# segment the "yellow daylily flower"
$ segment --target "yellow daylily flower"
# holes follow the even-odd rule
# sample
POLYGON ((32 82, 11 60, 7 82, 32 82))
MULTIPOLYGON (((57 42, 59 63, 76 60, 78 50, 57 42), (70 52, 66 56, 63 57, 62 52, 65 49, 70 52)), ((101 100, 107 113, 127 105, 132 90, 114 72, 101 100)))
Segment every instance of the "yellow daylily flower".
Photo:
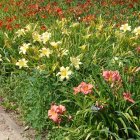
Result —
POLYGON ((124 31, 125 33, 127 31, 131 31, 131 26, 127 25, 129 24, 127 23, 123 25, 121 25, 120 30, 124 31))
POLYGON ((2 55, 0 53, 0 62, 4 61, 2 59, 2 55))
POLYGON ((81 67, 78 66, 83 63, 80 62, 80 60, 79 56, 75 57, 70 57, 71 65, 73 65, 77 70, 81 67))
POLYGON ((18 65, 20 69, 23 67, 28 67, 27 64, 28 61, 25 60, 25 58, 18 60, 17 64, 16 62, 17 67, 18 65))
POLYGON ((47 56, 49 59, 50 55, 51 53, 52 55, 52 50, 51 50, 48 48, 43 48, 39 51, 41 52, 40 57, 47 56))
POLYGON ((41 42, 42 40, 41 39, 41 35, 36 31, 32 33, 33 42, 41 42))
POLYGON ((27 54, 26 53, 27 50, 31 44, 29 43, 24 43, 21 47, 20 45, 20 49, 19 53, 27 54))
POLYGON ((50 45, 54 47, 54 48, 58 48, 59 45, 63 43, 60 41, 56 41, 58 42, 50 42, 50 45))
POLYGON ((135 28, 133 32, 136 34, 134 35, 140 35, 140 26, 136 28, 135 28))
POLYGON ((66 79, 68 80, 70 75, 72 74, 72 71, 68 69, 70 68, 68 67, 65 68, 63 65, 61 68, 60 66, 60 72, 58 72, 56 76, 60 75, 60 79, 62 82, 65 78, 66 79))
POLYGON ((41 37, 43 44, 47 44, 45 43, 48 42, 51 36, 51 33, 47 32, 46 32, 42 34, 41 37))
POLYGON ((17 37, 24 36, 26 34, 25 29, 20 29, 16 32, 14 33, 17 34, 17 37))

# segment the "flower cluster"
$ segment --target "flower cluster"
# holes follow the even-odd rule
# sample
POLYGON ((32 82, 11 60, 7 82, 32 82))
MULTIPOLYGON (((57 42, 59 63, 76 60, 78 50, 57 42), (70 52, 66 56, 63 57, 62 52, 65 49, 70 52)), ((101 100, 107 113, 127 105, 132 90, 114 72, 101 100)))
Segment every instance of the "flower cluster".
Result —
MULTIPOLYGON (((131 26, 128 25, 128 23, 121 25, 120 30, 124 31, 122 32, 131 31, 131 26)), ((136 27, 133 31, 133 32, 136 36, 140 35, 140 26, 136 27)))

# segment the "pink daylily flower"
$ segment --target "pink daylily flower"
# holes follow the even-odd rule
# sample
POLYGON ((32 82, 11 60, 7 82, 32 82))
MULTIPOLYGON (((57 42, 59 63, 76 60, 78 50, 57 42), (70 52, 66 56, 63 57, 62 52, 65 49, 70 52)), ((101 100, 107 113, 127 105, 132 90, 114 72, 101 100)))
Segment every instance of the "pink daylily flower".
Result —
POLYGON ((103 71, 103 74, 102 74, 105 80, 110 82, 121 81, 121 77, 118 71, 103 71))
POLYGON ((65 106, 61 105, 58 106, 54 104, 50 106, 52 107, 50 108, 52 109, 48 110, 48 117, 56 123, 60 124, 61 120, 61 116, 66 110, 65 106))
POLYGON ((129 93, 123 93, 123 97, 125 101, 126 100, 132 103, 135 103, 135 101, 130 97, 133 96, 129 93))
POLYGON ((92 91, 93 85, 92 84, 88 84, 84 82, 83 82, 79 85, 81 85, 81 92, 85 94, 91 93, 92 91))
POLYGON ((88 84, 84 82, 81 82, 79 86, 78 87, 74 87, 73 90, 74 90, 74 94, 76 94, 80 92, 86 95, 87 94, 91 93, 92 91, 93 85, 92 84, 88 84))

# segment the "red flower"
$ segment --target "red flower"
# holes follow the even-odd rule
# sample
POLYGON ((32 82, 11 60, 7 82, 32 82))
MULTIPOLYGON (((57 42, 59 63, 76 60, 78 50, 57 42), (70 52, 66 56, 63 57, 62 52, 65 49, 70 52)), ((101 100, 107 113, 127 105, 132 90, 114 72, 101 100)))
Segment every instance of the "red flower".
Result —
POLYGON ((42 25, 41 28, 41 30, 47 30, 47 27, 44 25, 42 25))
POLYGON ((12 30, 13 28, 11 24, 7 24, 6 27, 7 30, 12 30))
POLYGON ((90 22, 94 20, 95 20, 96 16, 94 15, 89 15, 85 16, 82 20, 84 22, 90 22))
POLYGON ((123 97, 125 101, 126 100, 132 103, 136 103, 135 102, 131 97, 131 94, 129 93, 123 93, 123 97))
POLYGON ((0 8, 3 6, 1 2, 0 4, 0 8))
POLYGON ((56 13, 57 11, 58 15, 62 15, 63 13, 62 9, 60 8, 56 8, 56 13))
POLYGON ((0 28, 3 26, 3 22, 4 21, 0 20, 0 28))
POLYGON ((42 18, 44 19, 48 17, 45 15, 41 15, 41 19, 42 18))
POLYGON ((14 27, 16 28, 20 28, 20 24, 15 24, 14 27))
POLYGON ((69 4, 74 0, 65 0, 66 3, 69 4))
POLYGON ((128 6, 130 8, 134 8, 134 6, 131 2, 128 6))
POLYGON ((4 10, 4 12, 8 12, 9 8, 8 10, 8 7, 5 7, 4 10))

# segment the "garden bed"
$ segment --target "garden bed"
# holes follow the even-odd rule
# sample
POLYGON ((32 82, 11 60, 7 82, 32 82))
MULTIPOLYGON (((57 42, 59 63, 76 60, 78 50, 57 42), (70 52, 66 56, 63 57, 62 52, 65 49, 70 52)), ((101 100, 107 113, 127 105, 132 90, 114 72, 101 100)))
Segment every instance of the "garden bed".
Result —
POLYGON ((58 140, 62 139, 71 140, 113 139, 140 139, 140 58, 140 2, 136 0, 99 0, 86 0, 82 2, 72 0, 46 1, 22 1, 10 0, 6 2, 1 0, 0 7, 0 13, 1 17, 0 22, 0 75, 0 94, 5 100, 0 104, 10 110, 16 110, 27 124, 37 131, 37 139, 41 139, 41 133, 44 138, 51 140, 58 140))

